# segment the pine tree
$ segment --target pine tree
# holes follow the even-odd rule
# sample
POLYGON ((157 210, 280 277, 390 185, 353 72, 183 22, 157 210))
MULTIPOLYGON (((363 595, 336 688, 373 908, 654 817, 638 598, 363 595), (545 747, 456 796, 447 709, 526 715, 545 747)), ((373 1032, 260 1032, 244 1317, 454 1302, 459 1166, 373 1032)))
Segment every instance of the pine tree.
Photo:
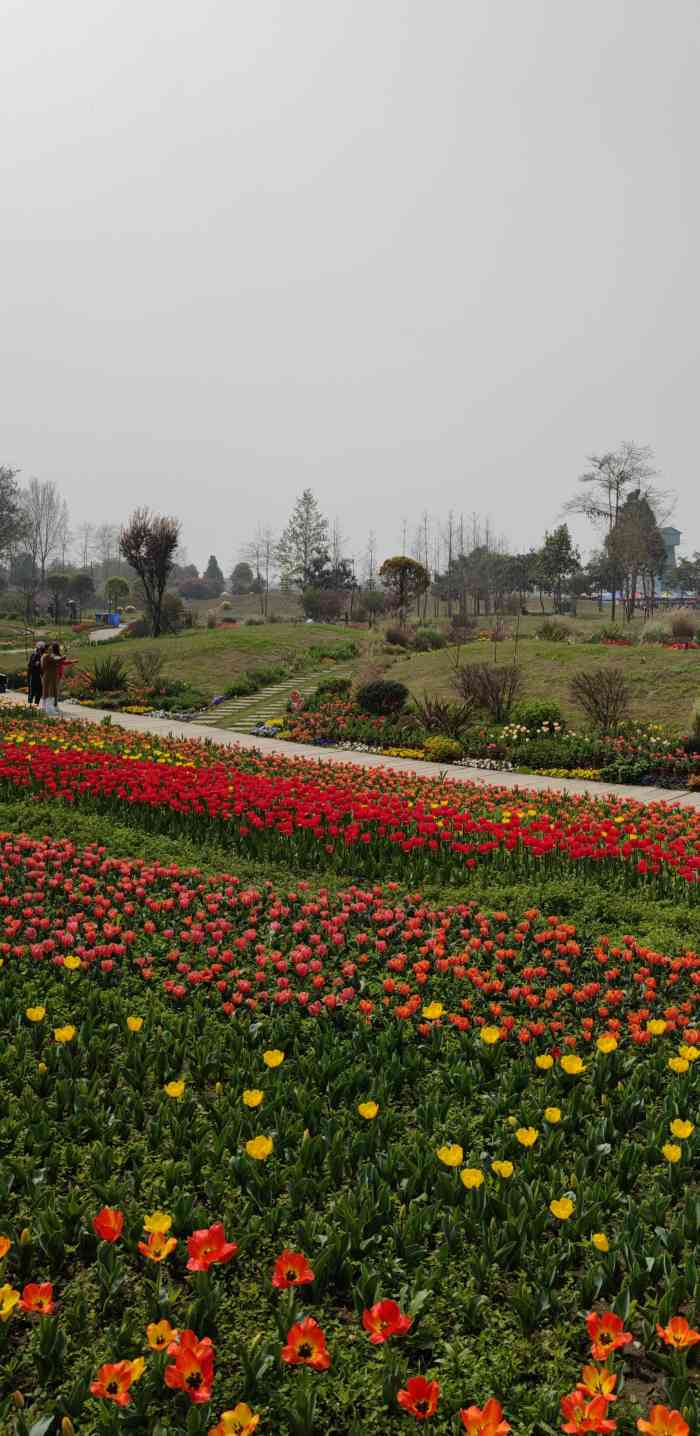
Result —
POLYGON ((284 586, 293 586, 302 589, 309 583, 310 576, 321 563, 329 561, 328 548, 328 521, 321 513, 318 503, 311 489, 305 489, 297 501, 291 516, 277 546, 276 555, 284 586))
POLYGON ((224 577, 216 557, 212 554, 209 558, 207 566, 203 576, 204 580, 214 586, 216 586, 220 592, 224 586, 224 577))

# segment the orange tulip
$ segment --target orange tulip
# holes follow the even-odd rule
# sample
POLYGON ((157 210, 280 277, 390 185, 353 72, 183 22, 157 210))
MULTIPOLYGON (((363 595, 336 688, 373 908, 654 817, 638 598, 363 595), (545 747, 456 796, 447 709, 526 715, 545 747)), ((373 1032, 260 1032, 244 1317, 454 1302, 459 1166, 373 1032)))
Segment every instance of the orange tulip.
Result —
POLYGON ((637 1428, 647 1436, 688 1436, 689 1426, 680 1412, 661 1405, 655 1405, 650 1410, 650 1420, 638 1419, 637 1428))
POLYGON ((493 1397, 487 1401, 482 1409, 475 1405, 460 1410, 460 1416, 464 1427, 470 1436, 506 1436, 512 1429, 510 1425, 503 1420, 503 1411, 500 1403, 493 1397))
POLYGON ((676 1316, 670 1319, 666 1327, 657 1324, 656 1330, 659 1337, 668 1345, 680 1350, 688 1348, 700 1341, 700 1333, 690 1327, 688 1322, 683 1316, 676 1316))
POLYGON ((99 1370, 95 1379, 90 1386, 91 1393, 95 1396, 112 1401, 119 1406, 124 1407, 130 1403, 130 1387, 141 1377, 145 1364, 143 1357, 132 1361, 125 1360, 114 1364, 103 1365, 99 1370))
POLYGON ((328 1369, 331 1363, 331 1357, 327 1350, 325 1335, 318 1323, 312 1317, 306 1317, 300 1322, 293 1325, 288 1332, 286 1345, 282 1349, 282 1360, 288 1364, 303 1364, 317 1371, 328 1369))
POLYGON ((587 1329, 591 1342, 591 1353, 594 1359, 605 1361, 613 1350, 626 1346, 633 1338, 631 1333, 625 1331, 620 1317, 610 1311, 602 1314, 590 1313, 586 1320, 587 1329))

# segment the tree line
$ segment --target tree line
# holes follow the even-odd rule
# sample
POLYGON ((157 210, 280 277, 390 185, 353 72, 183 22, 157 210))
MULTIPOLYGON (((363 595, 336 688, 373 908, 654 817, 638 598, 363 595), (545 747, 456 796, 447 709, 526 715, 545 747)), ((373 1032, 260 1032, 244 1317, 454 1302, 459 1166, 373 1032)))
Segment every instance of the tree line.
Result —
POLYGON ((56 617, 70 605, 81 610, 100 594, 117 607, 136 597, 154 633, 172 624, 175 599, 220 599, 229 595, 257 595, 262 616, 268 614, 270 594, 275 588, 297 595, 305 616, 330 622, 342 616, 373 622, 384 610, 396 611, 404 622, 410 608, 425 622, 430 609, 464 621, 479 614, 520 611, 535 593, 544 612, 546 597, 557 612, 575 612, 578 598, 611 595, 613 618, 619 606, 628 620, 639 607, 652 611, 660 582, 683 595, 700 594, 700 553, 669 570, 661 524, 671 511, 668 495, 660 488, 651 450, 628 441, 613 450, 591 456, 563 513, 536 548, 512 554, 487 521, 450 512, 444 522, 436 521, 425 511, 409 542, 408 523, 403 523, 402 552, 379 561, 376 536, 371 530, 361 560, 351 557, 337 521, 329 522, 311 489, 302 491, 280 536, 263 523, 232 562, 227 576, 213 553, 201 574, 182 549, 180 520, 140 508, 123 524, 82 525, 71 531, 67 505, 53 481, 20 483, 17 470, 0 465, 0 586, 19 592, 29 618, 42 595, 56 617), (598 544, 585 564, 563 514, 583 515, 592 525, 598 544))

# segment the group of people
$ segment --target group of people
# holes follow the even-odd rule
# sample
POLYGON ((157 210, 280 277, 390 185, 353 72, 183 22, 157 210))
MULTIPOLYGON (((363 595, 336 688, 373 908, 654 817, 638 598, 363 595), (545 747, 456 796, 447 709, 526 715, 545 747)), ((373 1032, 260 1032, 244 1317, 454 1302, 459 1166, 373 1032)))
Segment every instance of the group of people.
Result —
POLYGON ((61 653, 59 642, 47 643, 39 640, 29 658, 27 670, 27 687, 28 703, 49 712, 57 710, 61 683, 66 667, 75 662, 61 653))

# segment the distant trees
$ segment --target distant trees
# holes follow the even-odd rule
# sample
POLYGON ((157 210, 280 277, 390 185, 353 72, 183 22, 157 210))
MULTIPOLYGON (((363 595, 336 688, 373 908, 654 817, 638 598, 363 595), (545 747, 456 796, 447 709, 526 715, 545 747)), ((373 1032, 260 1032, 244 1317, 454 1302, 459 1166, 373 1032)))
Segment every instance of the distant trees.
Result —
POLYGON ((568 581, 581 570, 581 563, 579 551, 573 543, 567 524, 563 523, 551 532, 546 532, 544 543, 537 556, 534 571, 542 588, 552 595, 555 612, 562 612, 562 593, 568 581))
POLYGON ((405 624, 409 606, 413 603, 417 603, 430 586, 430 575, 426 567, 416 560, 405 556, 395 556, 385 560, 379 570, 379 576, 385 588, 388 605, 398 613, 401 623, 405 624))
POLYGON ((665 567, 666 551, 653 509, 648 499, 637 489, 628 494, 620 508, 617 520, 606 536, 605 546, 617 587, 621 590, 626 620, 633 618, 637 602, 638 590, 641 584, 644 607, 647 612, 653 608, 656 582, 665 567))
POLYGON ((17 478, 17 470, 5 465, 0 465, 0 557, 4 557, 15 549, 26 536, 27 522, 23 496, 17 478))
POLYGON ((224 586, 224 576, 216 557, 212 554, 209 558, 206 568, 202 577, 210 586, 215 587, 219 594, 224 586))
POLYGON ((120 576, 116 575, 107 579, 104 587, 107 600, 111 607, 115 609, 121 608, 128 600, 130 589, 128 581, 120 576))
MULTIPOLYGON (((583 514, 609 538, 618 524, 626 497, 636 491, 639 498, 644 498, 655 511, 663 497, 652 481, 657 477, 652 448, 624 440, 615 450, 589 456, 588 462, 590 466, 579 478, 579 491, 566 505, 567 512, 583 514)), ((617 593, 622 577, 618 569, 619 551, 614 542, 608 553, 612 567, 612 617, 615 618, 617 593)))
POLYGON ((300 589, 311 586, 314 567, 318 562, 329 559, 328 545, 329 533, 328 521, 322 514, 313 492, 306 488, 297 500, 289 520, 277 544, 275 554, 284 586, 300 589))
POLYGON ((149 624, 153 636, 157 637, 162 632, 164 599, 168 579, 171 573, 180 535, 180 522, 175 518, 152 513, 148 508, 143 507, 135 510, 128 523, 121 531, 119 538, 119 548, 123 557, 137 575, 143 587, 149 624))
POLYGON ((240 561, 234 565, 231 573, 229 583, 232 594, 237 595, 244 595, 250 593, 253 589, 255 582, 255 577, 251 565, 245 561, 240 561))
POLYGON ((25 539, 27 551, 31 554, 39 574, 40 586, 44 586, 47 566, 50 559, 59 549, 63 536, 67 529, 67 506, 54 481, 41 481, 32 477, 23 493, 22 500, 25 519, 25 539))

